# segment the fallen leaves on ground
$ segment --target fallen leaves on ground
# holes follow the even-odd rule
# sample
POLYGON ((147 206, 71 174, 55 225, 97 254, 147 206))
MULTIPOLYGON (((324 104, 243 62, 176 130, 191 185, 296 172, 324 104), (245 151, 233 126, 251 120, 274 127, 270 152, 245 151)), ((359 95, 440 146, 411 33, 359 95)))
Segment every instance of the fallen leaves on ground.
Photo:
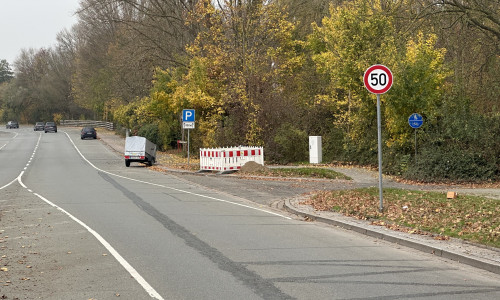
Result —
POLYGON ((311 205, 318 211, 335 211, 362 220, 369 220, 375 225, 384 226, 390 229, 415 234, 423 234, 432 236, 436 239, 443 240, 449 237, 456 237, 469 240, 491 246, 500 247, 500 207, 497 200, 482 197, 468 196, 461 196, 455 199, 446 199, 446 195, 442 193, 391 189, 384 190, 384 211, 379 213, 379 202, 378 188, 363 189, 339 191, 324 191, 318 192, 303 204, 311 205))

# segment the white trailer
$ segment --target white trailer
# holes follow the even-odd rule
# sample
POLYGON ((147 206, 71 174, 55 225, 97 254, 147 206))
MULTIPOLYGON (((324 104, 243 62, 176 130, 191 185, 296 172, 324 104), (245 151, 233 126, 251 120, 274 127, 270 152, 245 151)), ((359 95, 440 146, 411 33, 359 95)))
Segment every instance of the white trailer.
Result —
POLYGON ((129 167, 131 162, 139 162, 147 164, 151 166, 155 163, 156 159, 156 145, 143 137, 137 136, 133 136, 129 137, 126 137, 125 144, 125 151, 124 155, 126 167, 129 167))

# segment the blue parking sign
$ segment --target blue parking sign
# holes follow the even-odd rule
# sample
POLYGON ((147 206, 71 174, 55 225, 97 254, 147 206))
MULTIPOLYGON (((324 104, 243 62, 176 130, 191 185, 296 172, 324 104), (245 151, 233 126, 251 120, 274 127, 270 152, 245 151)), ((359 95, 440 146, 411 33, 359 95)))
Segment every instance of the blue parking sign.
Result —
POLYGON ((408 121, 410 126, 415 129, 420 128, 423 124, 423 118, 420 114, 416 113, 414 113, 409 117, 408 121))
POLYGON ((193 109, 184 109, 182 115, 183 122, 195 122, 195 110, 193 109))

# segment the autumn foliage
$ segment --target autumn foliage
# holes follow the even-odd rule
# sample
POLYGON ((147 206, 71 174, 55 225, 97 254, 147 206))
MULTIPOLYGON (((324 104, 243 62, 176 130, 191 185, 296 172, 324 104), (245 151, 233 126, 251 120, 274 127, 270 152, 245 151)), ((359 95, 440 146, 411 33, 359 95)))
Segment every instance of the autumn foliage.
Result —
MULTIPOLYGON (((191 154, 196 157, 198 148, 246 145, 265 146, 266 161, 284 164, 307 161, 308 136, 323 136, 323 161, 377 165, 376 98, 363 87, 363 73, 372 64, 385 64, 394 74, 394 86, 381 98, 383 136, 384 172, 419 181, 491 181, 500 179, 500 74, 498 1, 477 1, 465 7, 456 1, 432 2, 355 0, 351 1, 203 0, 184 1, 170 0, 152 1, 82 0, 78 12, 79 21, 73 30, 61 32, 55 48, 23 51, 15 64, 16 76, 0 85, 1 118, 32 122, 57 116, 63 119, 92 119, 112 121, 119 127, 147 134, 163 149, 169 149, 186 136, 181 126, 181 109, 196 109, 196 129, 191 131, 191 154), (417 112, 424 117, 423 126, 415 132, 408 124, 408 116, 417 112)), ((0 72, 10 71, 3 63, 0 72)))

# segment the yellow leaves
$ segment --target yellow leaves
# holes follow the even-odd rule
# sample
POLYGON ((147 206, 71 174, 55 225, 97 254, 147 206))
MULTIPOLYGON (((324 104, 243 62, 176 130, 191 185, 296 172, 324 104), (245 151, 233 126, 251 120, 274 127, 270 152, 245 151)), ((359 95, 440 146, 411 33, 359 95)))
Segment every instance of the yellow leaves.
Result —
POLYGON ((440 68, 444 60, 446 49, 442 48, 436 49, 435 47, 437 40, 437 36, 434 34, 430 34, 424 35, 423 31, 417 34, 416 42, 415 40, 410 40, 407 45, 406 57, 409 63, 416 64, 419 60, 423 60, 428 63, 429 70, 435 71, 440 68))

